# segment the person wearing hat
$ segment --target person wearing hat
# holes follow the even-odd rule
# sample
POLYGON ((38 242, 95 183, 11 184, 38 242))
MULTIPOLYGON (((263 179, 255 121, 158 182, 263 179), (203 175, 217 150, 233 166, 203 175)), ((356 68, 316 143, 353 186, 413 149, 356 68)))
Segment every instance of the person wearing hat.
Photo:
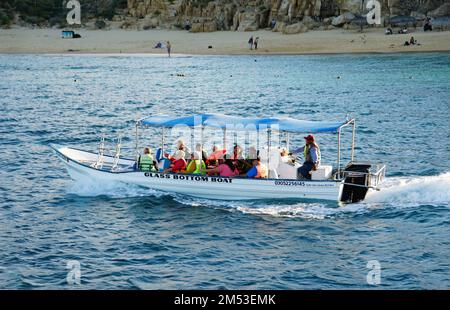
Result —
POLYGON ((177 150, 174 156, 169 159, 173 162, 172 163, 169 168, 166 169, 162 172, 165 173, 172 172, 177 173, 181 171, 182 170, 186 169, 187 164, 185 158, 185 152, 181 150, 177 150))
POLYGON ((305 161, 302 166, 298 168, 298 176, 308 179, 311 179, 310 171, 316 171, 319 166, 321 158, 320 149, 315 140, 314 135, 309 135, 304 137, 305 141, 305 146, 302 147, 293 151, 292 154, 303 152, 305 161))
POLYGON ((280 153, 280 161, 283 163, 291 164, 292 165, 294 164, 294 160, 291 156, 292 154, 288 152, 289 151, 285 148, 281 148, 280 153))
POLYGON ((182 150, 185 154, 186 158, 185 158, 186 160, 190 159, 190 155, 191 153, 189 149, 186 145, 184 141, 185 140, 180 139, 176 142, 177 144, 176 150, 182 150))
POLYGON ((261 163, 261 161, 260 157, 257 157, 257 158, 253 160, 253 167, 243 176, 247 176, 249 178, 268 178, 268 169, 266 165, 261 163))

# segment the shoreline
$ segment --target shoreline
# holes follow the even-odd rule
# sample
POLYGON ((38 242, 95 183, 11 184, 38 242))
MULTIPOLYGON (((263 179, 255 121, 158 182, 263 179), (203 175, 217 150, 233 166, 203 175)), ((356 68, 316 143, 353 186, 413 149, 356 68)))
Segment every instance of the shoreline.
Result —
MULTIPOLYGON (((440 49, 435 50, 391 51, 374 51, 334 52, 333 51, 327 52, 280 52, 248 53, 226 53, 228 54, 212 53, 208 54, 204 53, 171 53, 171 58, 185 57, 206 56, 214 57, 235 56, 263 57, 266 56, 315 56, 328 55, 332 56, 347 55, 385 55, 418 54, 450 53, 450 47, 448 50, 440 49)), ((54 56, 106 56, 115 57, 120 56, 143 57, 163 57, 168 58, 167 52, 161 53, 154 53, 132 52, 121 53, 113 52, 94 52, 88 51, 84 52, 80 51, 62 52, 4 52, 0 51, 0 55, 31 55, 54 56)))
MULTIPOLYGON (((235 56, 261 57, 268 56, 317 56, 362 55, 391 55, 414 54, 425 54, 446 53, 450 53, 450 50, 428 50, 426 51, 390 51, 386 52, 382 51, 378 52, 319 52, 303 53, 299 52, 273 53, 265 53, 251 54, 247 53, 211 54, 189 54, 175 53, 171 54, 171 58, 193 57, 200 56, 216 57, 235 56)), ((95 56, 116 57, 120 56, 137 57, 163 57, 168 58, 166 53, 137 53, 127 52, 127 53, 83 52, 50 53, 44 52, 39 53, 31 52, 0 52, 0 56, 5 55, 30 56, 28 55, 45 56, 95 56)))
POLYGON ((102 30, 94 30, 80 29, 75 32, 82 34, 80 39, 64 39, 60 37, 61 30, 48 28, 39 29, 17 28, 0 30, 0 54, 22 54, 31 55, 35 54, 66 55, 118 55, 167 56, 166 49, 153 49, 154 43, 170 41, 172 46, 172 56, 176 57, 197 55, 202 56, 239 56, 243 55, 258 56, 268 55, 272 56, 281 55, 333 55, 356 54, 381 54, 450 52, 450 31, 430 32, 425 33, 417 29, 407 34, 385 35, 383 28, 375 28, 365 29, 363 33, 353 30, 336 29, 332 30, 316 30, 298 34, 287 35, 266 30, 260 30, 253 32, 245 32, 225 31, 202 33, 191 33, 180 30, 124 30, 120 29, 102 30), (250 36, 260 37, 258 50, 250 50, 247 41, 250 36), (403 46, 404 42, 409 40, 412 35, 421 45, 403 46))

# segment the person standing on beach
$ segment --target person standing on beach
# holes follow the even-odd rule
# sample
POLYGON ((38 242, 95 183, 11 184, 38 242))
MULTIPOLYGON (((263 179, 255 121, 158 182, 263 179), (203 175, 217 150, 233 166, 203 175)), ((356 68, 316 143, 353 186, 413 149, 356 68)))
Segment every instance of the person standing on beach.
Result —
POLYGON ((251 51, 253 48, 253 44, 254 40, 253 42, 253 37, 252 35, 248 41, 249 47, 251 51))
POLYGON ((270 28, 273 29, 274 29, 276 25, 276 21, 275 18, 273 18, 270 24, 270 28))
POLYGON ((259 37, 256 37, 254 41, 254 49, 257 50, 258 45, 259 37))
POLYGON ((170 41, 168 41, 167 40, 166 45, 167 50, 168 54, 169 59, 171 56, 171 46, 170 41))

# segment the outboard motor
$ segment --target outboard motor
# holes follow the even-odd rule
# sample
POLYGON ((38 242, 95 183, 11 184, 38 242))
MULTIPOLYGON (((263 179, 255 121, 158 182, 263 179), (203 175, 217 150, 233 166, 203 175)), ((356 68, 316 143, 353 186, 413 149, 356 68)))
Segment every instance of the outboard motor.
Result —
POLYGON ((369 177, 370 179, 369 170, 372 165, 368 163, 349 163, 344 170, 344 174, 345 178, 344 181, 344 185, 341 197, 341 201, 346 202, 350 202, 355 203, 364 200, 365 197, 369 188, 369 177))

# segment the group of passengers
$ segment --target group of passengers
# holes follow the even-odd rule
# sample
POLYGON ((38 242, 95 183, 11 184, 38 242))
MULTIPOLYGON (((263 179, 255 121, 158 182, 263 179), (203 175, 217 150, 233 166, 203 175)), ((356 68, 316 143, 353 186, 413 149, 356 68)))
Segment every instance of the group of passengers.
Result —
MULTIPOLYGON (((201 144, 197 144, 194 152, 189 152, 189 150, 182 140, 177 141, 177 148, 173 155, 166 153, 163 154, 163 150, 159 148, 155 158, 153 158, 151 149, 146 146, 142 155, 138 157, 137 168, 141 171, 148 172, 152 171, 166 173, 198 174, 203 175, 217 175, 223 177, 236 177, 238 176, 250 178, 268 178, 269 174, 268 167, 262 163, 257 150, 253 147, 249 148, 248 156, 245 158, 242 153, 242 149, 239 145, 235 144, 231 154, 215 145, 213 146, 212 151, 209 155, 203 148, 201 144)), ((289 153, 284 148, 281 152, 281 160, 287 162, 291 160, 291 155, 303 152, 305 162, 298 170, 299 177, 309 179, 311 178, 310 172, 317 169, 320 161, 320 150, 312 135, 305 137, 306 145, 289 153)))

